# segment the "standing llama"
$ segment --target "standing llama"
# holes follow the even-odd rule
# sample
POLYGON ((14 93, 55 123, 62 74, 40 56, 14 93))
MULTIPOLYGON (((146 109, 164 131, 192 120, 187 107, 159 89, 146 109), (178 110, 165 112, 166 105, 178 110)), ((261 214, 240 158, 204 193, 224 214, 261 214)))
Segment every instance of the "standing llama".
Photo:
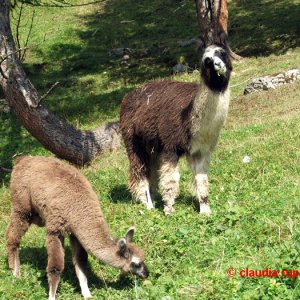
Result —
POLYGON ((207 46, 203 40, 199 40, 199 49, 202 55, 201 62, 201 77, 200 84, 168 81, 157 81, 151 82, 124 97, 121 105, 120 120, 120 126, 130 164, 130 189, 136 200, 145 204, 148 209, 154 208, 151 196, 159 186, 164 203, 164 211, 167 216, 174 211, 173 206, 175 199, 179 193, 179 178, 178 163, 179 157, 185 154, 187 157, 194 175, 194 183, 196 192, 200 205, 200 213, 211 215, 211 210, 208 203, 208 172, 211 155, 215 147, 221 129, 227 116, 229 104, 229 81, 232 67, 229 48, 227 44, 227 37, 225 33, 221 33, 207 46))
POLYGON ((144 263, 144 256, 143 251, 133 244, 132 239, 135 231, 134 227, 129 229, 125 238, 117 239, 112 237, 101 210, 98 199, 89 182, 72 166, 62 163, 57 159, 53 158, 24 156, 18 159, 16 165, 13 170, 11 179, 12 209, 11 221, 8 227, 6 235, 9 267, 13 270, 13 276, 20 276, 19 246, 21 239, 31 224, 35 224, 39 226, 45 226, 47 231, 47 244, 48 260, 47 271, 49 287, 49 300, 55 300, 56 291, 64 268, 64 253, 63 242, 65 233, 69 235, 72 251, 73 261, 83 297, 86 299, 91 297, 87 282, 86 272, 88 252, 101 261, 120 269, 126 273, 130 272, 144 278, 148 277, 148 271, 144 263))

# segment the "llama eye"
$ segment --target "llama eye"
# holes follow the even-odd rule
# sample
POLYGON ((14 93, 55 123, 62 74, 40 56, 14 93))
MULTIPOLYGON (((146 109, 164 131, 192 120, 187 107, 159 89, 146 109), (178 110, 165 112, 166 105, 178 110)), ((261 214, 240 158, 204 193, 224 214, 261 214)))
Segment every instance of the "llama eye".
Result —
POLYGON ((220 54, 220 55, 222 59, 226 58, 226 52, 225 51, 221 51, 220 54))

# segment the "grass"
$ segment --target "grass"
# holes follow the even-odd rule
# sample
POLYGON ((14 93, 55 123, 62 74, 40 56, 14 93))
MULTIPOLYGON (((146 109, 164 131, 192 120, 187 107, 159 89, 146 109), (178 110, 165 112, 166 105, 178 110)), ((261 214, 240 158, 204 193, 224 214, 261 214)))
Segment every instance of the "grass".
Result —
MULTIPOLYGON (((134 241, 147 252, 147 263, 151 273, 148 280, 142 282, 132 277, 122 278, 117 270, 99 263, 90 256, 89 283, 94 299, 300 299, 299 279, 287 277, 240 277, 239 272, 247 268, 257 270, 295 270, 299 268, 300 236, 300 172, 299 105, 300 83, 283 86, 278 89, 244 96, 242 90, 251 78, 300 67, 299 28, 296 22, 299 9, 298 1, 251 1, 231 0, 230 5, 230 33, 232 49, 246 57, 240 62, 235 62, 232 80, 232 98, 229 117, 212 160, 210 175, 210 200, 214 215, 209 218, 199 217, 197 203, 191 192, 192 177, 184 158, 180 163, 181 179, 181 193, 175 205, 176 213, 168 218, 164 217, 159 200, 155 211, 146 211, 143 206, 133 203, 127 188, 128 163, 124 148, 98 158, 88 167, 80 170, 91 182, 101 201, 101 206, 114 235, 123 236, 129 226, 135 225, 138 230, 134 241), (231 279, 227 274, 228 268, 236 268, 237 274, 231 279), (248 164, 241 162, 246 154, 251 158, 248 164)), ((177 43, 197 35, 193 1, 117 1, 111 0, 95 5, 64 9, 36 7, 35 24, 30 42, 34 46, 26 56, 25 67, 30 77, 42 95, 57 79, 61 83, 44 102, 51 110, 78 127, 86 129, 98 126, 107 121, 117 120, 121 98, 130 90, 148 80, 169 77, 177 80, 198 81, 198 71, 172 76, 171 67, 178 61, 184 61, 193 69, 198 63, 193 47, 179 48, 177 43), (121 65, 121 59, 109 57, 108 53, 112 48, 127 47, 140 50, 154 43, 170 49, 166 54, 130 58, 130 65, 121 65)), ((47 260, 44 229, 32 227, 23 239, 21 247, 21 278, 13 278, 7 266, 4 236, 10 213, 9 174, 0 174, 2 181, 0 193, 0 299, 46 299, 48 289, 45 269, 47 260)), ((11 168, 16 153, 39 155, 51 155, 25 131, 14 115, 0 112, 0 165, 11 168)), ((59 299, 81 299, 78 283, 72 266, 70 249, 67 243, 65 268, 58 291, 59 299)), ((28 29, 25 21, 21 37, 25 37, 28 29)), ((33 7, 26 7, 25 13, 29 18, 33 7)))

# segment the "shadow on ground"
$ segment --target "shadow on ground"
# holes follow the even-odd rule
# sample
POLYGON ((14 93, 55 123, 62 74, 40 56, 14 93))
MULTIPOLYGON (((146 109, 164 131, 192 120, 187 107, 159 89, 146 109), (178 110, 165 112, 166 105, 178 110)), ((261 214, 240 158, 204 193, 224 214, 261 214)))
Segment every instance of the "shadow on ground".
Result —
POLYGON ((229 35, 232 42, 232 47, 239 53, 244 56, 255 56, 259 55, 266 56, 270 54, 284 54, 288 49, 300 46, 300 28, 299 24, 300 6, 299 1, 287 1, 283 0, 271 1, 253 0, 255 1, 239 0, 232 0, 229 5, 230 10, 229 15, 229 35))
MULTIPOLYGON (((40 271, 40 276, 39 280, 47 292, 48 294, 49 287, 48 285, 46 269, 47 265, 47 251, 45 247, 38 248, 30 247, 25 247, 20 250, 21 269, 23 264, 29 264, 33 268, 40 271)), ((89 286, 91 292, 95 289, 108 288, 112 288, 117 290, 121 290, 130 288, 134 285, 133 280, 131 277, 120 275, 117 281, 109 282, 105 282, 94 273, 89 263, 87 270, 87 275, 89 286)), ((72 256, 70 247, 65 247, 65 269, 61 276, 61 280, 63 280, 71 285, 76 288, 76 292, 80 295, 81 292, 78 280, 76 276, 72 261, 72 256)))

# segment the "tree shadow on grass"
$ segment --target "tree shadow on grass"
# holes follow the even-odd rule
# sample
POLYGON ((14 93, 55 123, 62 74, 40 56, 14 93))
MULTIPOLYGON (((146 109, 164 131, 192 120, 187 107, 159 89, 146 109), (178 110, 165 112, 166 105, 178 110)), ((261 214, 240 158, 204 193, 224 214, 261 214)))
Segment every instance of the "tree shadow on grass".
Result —
MULTIPOLYGON (((29 247, 25 247, 20 250, 21 270, 22 273, 22 264, 27 264, 31 265, 33 269, 39 270, 41 275, 38 279, 45 290, 48 292, 49 288, 47 277, 46 269, 47 265, 47 249, 44 247, 39 248, 29 247)), ((108 287, 118 290, 122 290, 130 288, 134 285, 132 277, 125 277, 124 275, 120 275, 117 281, 109 282, 105 282, 95 274, 91 266, 88 262, 87 277, 89 285, 91 291, 95 289, 104 289, 108 287)), ((68 245, 65 249, 65 268, 61 276, 61 280, 67 282, 75 288, 76 293, 80 294, 81 292, 79 282, 76 276, 72 261, 72 255, 71 250, 68 245)))
POLYGON ((113 203, 121 203, 119 202, 126 203, 131 203, 133 200, 130 192, 127 185, 123 184, 124 185, 119 185, 112 188, 109 193, 109 197, 113 203))
POLYGON ((284 54, 288 49, 300 46, 300 28, 299 24, 300 6, 299 2, 282 0, 272 1, 252 0, 254 1, 242 0, 234 0, 229 3, 229 35, 233 49, 244 56, 255 56, 259 55, 266 56, 272 54, 284 54))
MULTIPOLYGON (((0 149, 0 166, 8 169, 12 169, 13 165, 13 157, 17 154, 28 154, 29 149, 41 147, 40 143, 32 137, 26 137, 22 131, 22 126, 20 122, 13 113, 9 113, 1 116, 0 135, 0 142, 1 140, 0 149)), ((1 182, 7 184, 10 178, 10 172, 0 172, 0 178, 1 182)))

